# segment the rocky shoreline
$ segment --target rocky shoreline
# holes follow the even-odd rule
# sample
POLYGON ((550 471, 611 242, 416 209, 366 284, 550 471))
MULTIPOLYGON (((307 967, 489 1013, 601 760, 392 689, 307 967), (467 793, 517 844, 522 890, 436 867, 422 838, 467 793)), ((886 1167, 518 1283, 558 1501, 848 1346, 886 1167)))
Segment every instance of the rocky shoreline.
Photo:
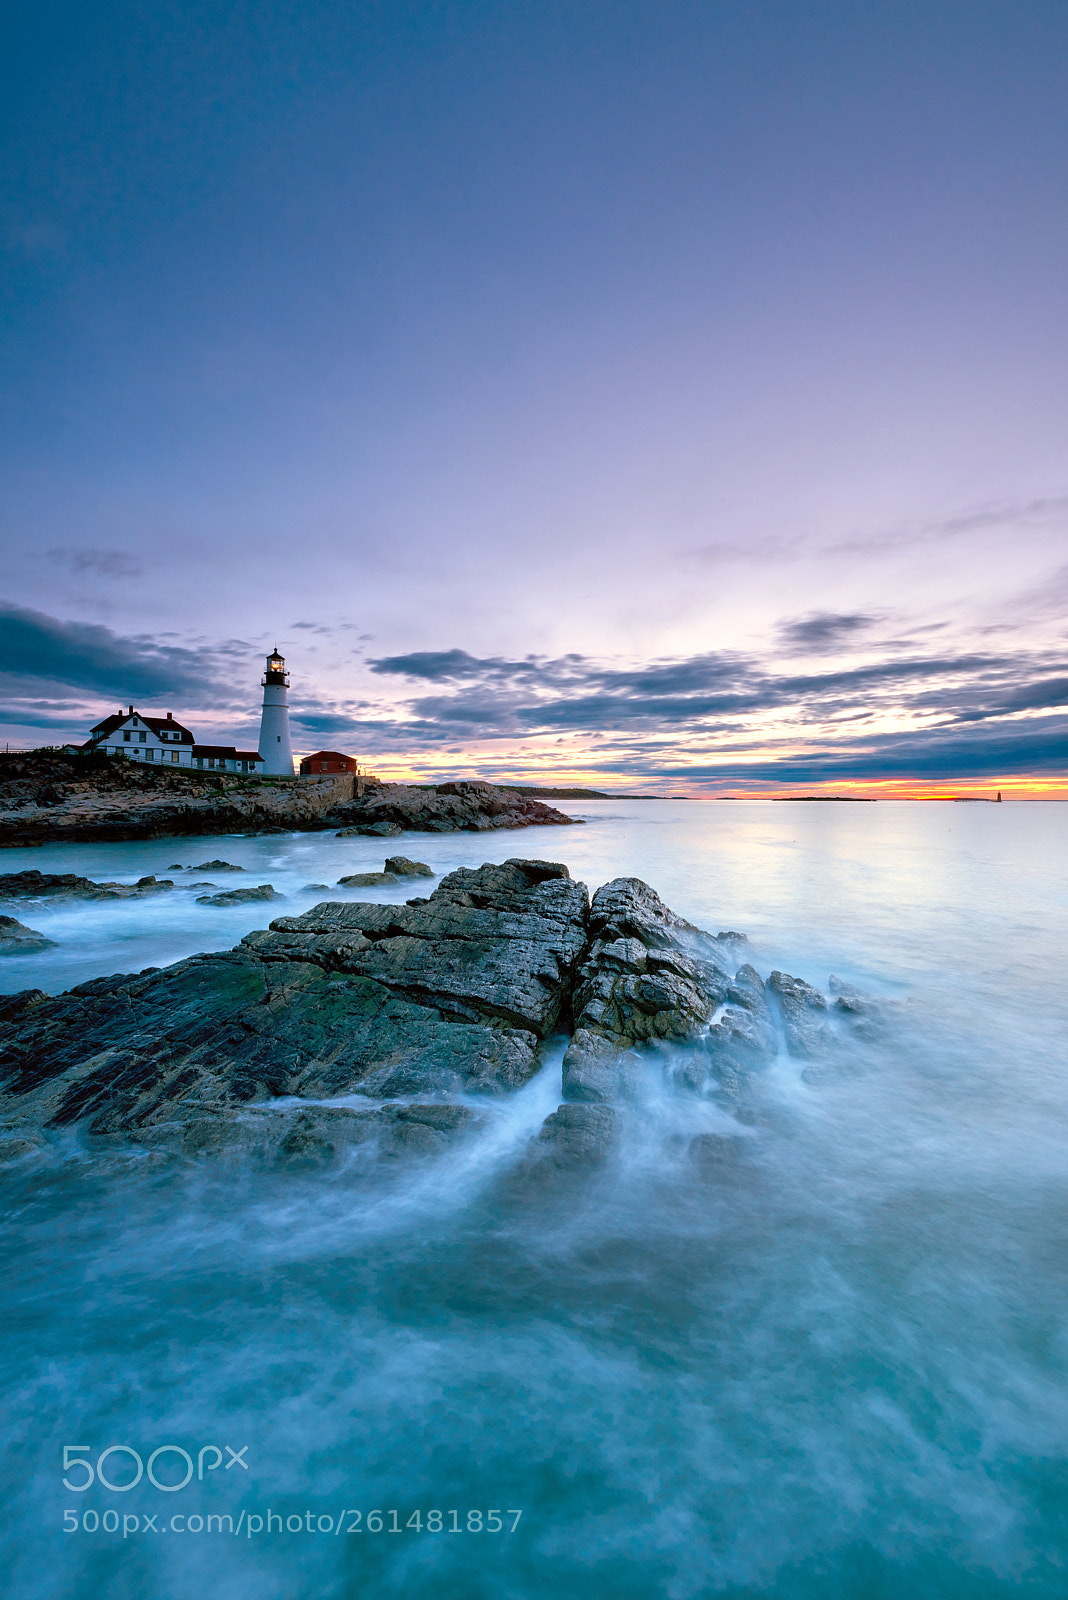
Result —
POLYGON ((424 787, 357 780, 350 774, 313 778, 282 779, 152 768, 122 759, 93 755, 63 756, 46 751, 0 758, 0 846, 21 847, 66 841, 142 840, 172 836, 210 836, 240 832, 273 833, 332 829, 343 834, 394 837, 406 831, 429 832, 479 831, 572 824, 575 820, 537 799, 475 780, 424 787))
MULTIPOLYGON (((182 1156, 230 1152, 278 1165, 329 1165, 354 1146, 376 1140, 382 1153, 436 1149, 483 1121, 471 1098, 509 1096, 538 1072, 548 1040, 565 1036, 561 1106, 544 1124, 532 1159, 558 1166, 598 1159, 612 1144, 621 1114, 647 1071, 668 1069, 677 1087, 701 1096, 734 1096, 782 1050, 809 1060, 832 1047, 837 1031, 872 1025, 872 1006, 843 987, 833 1001, 799 979, 775 972, 765 982, 745 959, 747 940, 731 930, 713 936, 678 917, 638 878, 616 878, 592 896, 559 863, 516 859, 449 873, 430 896, 398 905, 324 901, 302 916, 278 918, 228 952, 195 956, 168 968, 95 979, 53 999, 34 989, 0 999, 0 1160, 30 1156, 60 1130, 76 1127, 88 1141, 182 1156)), ((396 859, 409 877, 422 864, 396 859)))

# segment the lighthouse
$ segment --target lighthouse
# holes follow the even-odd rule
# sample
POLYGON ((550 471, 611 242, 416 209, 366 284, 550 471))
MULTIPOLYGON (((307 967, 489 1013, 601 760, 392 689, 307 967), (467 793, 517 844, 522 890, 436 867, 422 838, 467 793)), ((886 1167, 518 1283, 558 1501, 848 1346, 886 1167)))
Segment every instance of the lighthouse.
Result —
POLYGON ((290 738, 288 700, 288 678, 284 659, 276 649, 266 659, 266 668, 262 682, 264 692, 259 740, 259 751, 264 763, 264 772, 269 775, 293 777, 293 758, 290 738))

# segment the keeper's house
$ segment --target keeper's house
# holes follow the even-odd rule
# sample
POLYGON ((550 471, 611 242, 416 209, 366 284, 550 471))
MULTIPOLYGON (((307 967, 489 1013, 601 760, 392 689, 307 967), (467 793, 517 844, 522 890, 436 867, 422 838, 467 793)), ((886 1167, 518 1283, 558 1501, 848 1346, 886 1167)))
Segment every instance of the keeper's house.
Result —
POLYGON ((170 712, 165 718, 138 713, 130 706, 128 712, 110 716, 94 727, 84 749, 164 765, 247 773, 263 773, 265 763, 258 751, 241 751, 233 747, 197 744, 192 732, 176 721, 170 712))

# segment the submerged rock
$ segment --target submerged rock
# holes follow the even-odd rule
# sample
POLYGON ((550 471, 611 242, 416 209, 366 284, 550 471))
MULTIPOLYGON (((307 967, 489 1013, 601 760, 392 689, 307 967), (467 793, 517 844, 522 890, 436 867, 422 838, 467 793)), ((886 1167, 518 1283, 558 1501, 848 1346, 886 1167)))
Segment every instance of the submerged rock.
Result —
POLYGON ((336 837, 341 838, 362 836, 377 837, 397 837, 405 830, 399 823, 383 819, 361 824, 356 824, 343 828, 336 833, 336 837))
POLYGON ((282 900, 286 897, 275 890, 271 884, 263 884, 258 886, 225 891, 212 895, 197 896, 196 904, 216 906, 227 906, 246 902, 282 900))
POLYGON ((0 956, 29 954, 56 947, 56 942, 48 938, 8 916, 0 916, 0 956))
POLYGON ((564 1103, 544 1121, 538 1137, 537 1156, 548 1157, 554 1165, 586 1167, 604 1159, 618 1139, 620 1132, 620 1113, 606 1105, 564 1103))
POLYGON ((246 870, 238 865, 232 864, 220 859, 214 859, 194 866, 191 870, 204 871, 223 871, 240 872, 246 870))
POLYGON ((789 1050, 793 1055, 807 1058, 817 1055, 831 1043, 831 1034, 827 1022, 827 1004, 823 995, 805 981, 774 970, 767 981, 767 988, 777 1001, 789 1050))
POLYGON ((412 877, 435 877, 433 870, 425 863, 413 861, 403 856, 394 856, 386 860, 383 871, 352 874, 338 879, 338 886, 350 888, 361 887, 374 887, 390 885, 412 877))
POLYGON ((34 869, 16 874, 0 875, 0 901, 25 898, 64 897, 93 900, 138 898, 150 894, 173 890, 175 884, 170 880, 157 880, 154 875, 142 877, 132 886, 109 881, 100 883, 72 874, 43 874, 34 869))
POLYGON ((356 1150, 371 1151, 379 1157, 440 1153, 459 1138, 484 1126, 485 1117, 468 1106, 441 1103, 394 1105, 363 1109, 350 1106, 311 1105, 280 1108, 252 1105, 229 1117, 190 1115, 129 1130, 128 1138, 141 1147, 190 1157, 253 1156, 263 1163, 293 1172, 325 1169, 339 1163, 356 1150))
POLYGON ((79 894, 97 889, 99 885, 89 879, 72 874, 48 874, 32 869, 20 873, 0 874, 0 901, 25 898, 35 898, 58 895, 65 896, 79 894))

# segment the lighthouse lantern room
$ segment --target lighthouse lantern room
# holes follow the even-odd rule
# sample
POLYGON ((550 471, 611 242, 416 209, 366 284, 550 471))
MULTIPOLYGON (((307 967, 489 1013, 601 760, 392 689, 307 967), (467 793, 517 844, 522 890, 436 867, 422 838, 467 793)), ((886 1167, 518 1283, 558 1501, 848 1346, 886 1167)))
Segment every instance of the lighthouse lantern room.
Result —
POLYGON ((285 668, 285 660, 276 647, 266 659, 266 669, 262 681, 264 691, 259 742, 259 752, 264 762, 264 772, 269 775, 292 777, 294 768, 289 726, 288 697, 288 674, 285 668))

